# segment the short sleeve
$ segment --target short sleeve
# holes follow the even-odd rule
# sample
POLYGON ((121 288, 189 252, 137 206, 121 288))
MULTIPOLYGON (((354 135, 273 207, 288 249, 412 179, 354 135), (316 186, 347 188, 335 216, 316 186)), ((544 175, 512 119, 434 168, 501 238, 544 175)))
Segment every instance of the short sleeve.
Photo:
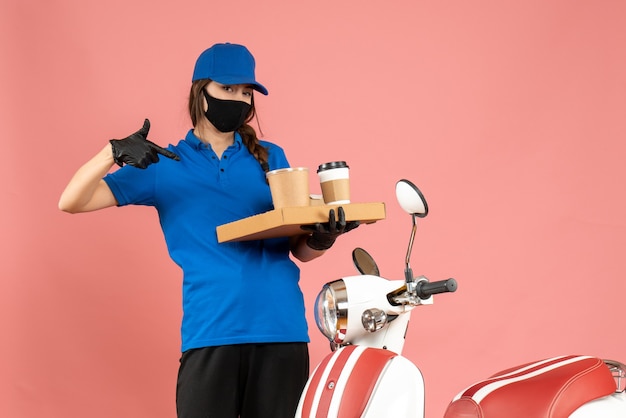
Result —
POLYGON ((151 164, 146 169, 142 169, 127 165, 108 175, 103 178, 111 190, 117 201, 119 206, 132 205, 130 204, 141 205, 154 206, 155 198, 155 181, 158 164, 151 164))

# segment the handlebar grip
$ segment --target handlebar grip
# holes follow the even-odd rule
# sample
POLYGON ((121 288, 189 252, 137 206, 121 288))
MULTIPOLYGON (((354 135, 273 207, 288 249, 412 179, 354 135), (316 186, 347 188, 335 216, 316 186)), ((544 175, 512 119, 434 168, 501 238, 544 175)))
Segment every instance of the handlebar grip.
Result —
POLYGON ((417 296, 422 299, 427 299, 431 296, 435 294, 450 292, 455 292, 457 289, 457 283, 454 278, 450 278, 446 280, 437 281, 433 282, 422 281, 418 283, 416 288, 417 296))

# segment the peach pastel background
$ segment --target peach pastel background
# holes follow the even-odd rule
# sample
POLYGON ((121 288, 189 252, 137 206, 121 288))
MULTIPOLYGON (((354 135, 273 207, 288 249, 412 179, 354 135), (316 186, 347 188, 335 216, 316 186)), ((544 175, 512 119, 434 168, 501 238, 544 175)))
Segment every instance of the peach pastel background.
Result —
POLYGON ((385 201, 388 219, 352 231, 321 259, 302 265, 302 283, 309 310, 312 367, 327 353, 327 344, 314 325, 311 307, 322 283, 355 273, 349 258, 352 247, 362 246, 375 256, 385 277, 401 278, 410 222, 395 202, 393 186, 400 177, 414 181, 427 196, 431 212, 420 224, 412 262, 415 272, 435 280, 454 276, 461 284, 457 293, 436 298, 435 304, 415 311, 404 354, 422 369, 427 383, 427 417, 441 416, 450 398, 473 381, 519 363, 557 355, 577 353, 626 360, 626 337, 623 331, 626 231, 624 185, 626 178, 626 3, 618 0, 440 1, 409 0, 288 2, 279 0, 226 2, 183 0, 175 3, 139 0, 85 1, 0 0, 0 135, 5 183, 0 211, 2 263, 0 269, 0 416, 22 418, 174 417, 174 393, 179 354, 180 273, 167 254, 153 210, 134 207, 73 216, 57 211, 57 199, 73 172, 111 138, 123 137, 139 128, 145 116, 152 120, 151 140, 164 144, 178 141, 190 126, 184 107, 196 55, 216 41, 245 43, 257 57, 258 77, 271 93, 257 100, 264 137, 285 147, 292 164, 314 168, 324 161, 343 159, 350 164, 354 201, 385 201))

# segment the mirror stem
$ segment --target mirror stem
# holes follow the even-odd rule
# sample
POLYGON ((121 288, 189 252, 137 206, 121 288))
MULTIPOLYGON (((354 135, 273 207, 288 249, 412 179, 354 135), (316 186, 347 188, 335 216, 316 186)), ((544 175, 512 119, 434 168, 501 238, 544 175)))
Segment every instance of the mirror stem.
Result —
POLYGON ((407 283, 413 283, 413 275, 412 270, 410 266, 410 256, 412 252, 413 245, 416 233, 416 215, 412 213, 412 221, 413 225, 411 234, 407 251, 405 259, 405 266, 406 264, 405 273, 405 279, 407 283))

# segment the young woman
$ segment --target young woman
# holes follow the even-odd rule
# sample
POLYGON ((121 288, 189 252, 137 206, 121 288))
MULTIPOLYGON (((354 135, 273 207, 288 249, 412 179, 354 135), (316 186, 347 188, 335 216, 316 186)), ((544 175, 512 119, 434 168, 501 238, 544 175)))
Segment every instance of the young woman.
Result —
POLYGON ((254 92, 267 93, 267 89, 255 79, 255 59, 245 46, 227 43, 214 45, 201 54, 195 65, 189 101, 189 111, 193 127, 180 142, 165 149, 147 140, 149 120, 139 131, 122 140, 111 140, 101 151, 78 170, 63 192, 59 204, 60 210, 75 213, 133 204, 154 206, 157 210, 170 256, 183 270, 183 299, 182 348, 176 398, 178 417, 269 418, 293 417, 299 397, 308 377, 308 338, 303 298, 299 285, 299 270, 288 254, 302 261, 312 260, 331 247, 338 236, 358 226, 358 222, 346 222, 343 210, 329 212, 329 222, 315 225, 311 233, 293 237, 229 243, 217 243, 216 226, 273 209, 271 195, 265 177, 267 171, 290 166, 281 147, 258 139, 249 122, 255 117, 254 92), (123 168, 109 173, 115 163, 123 168))

